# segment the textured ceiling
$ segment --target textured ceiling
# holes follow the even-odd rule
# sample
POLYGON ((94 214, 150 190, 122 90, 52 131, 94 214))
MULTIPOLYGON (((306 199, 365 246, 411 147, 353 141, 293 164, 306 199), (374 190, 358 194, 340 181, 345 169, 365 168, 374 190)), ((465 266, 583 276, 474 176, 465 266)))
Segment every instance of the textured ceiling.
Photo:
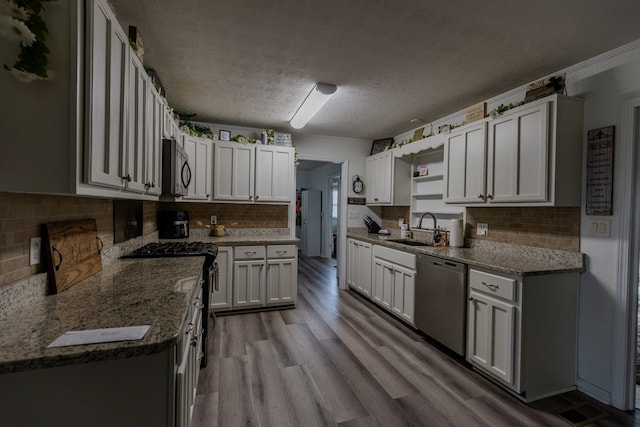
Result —
POLYGON ((337 84, 338 92, 301 132, 372 139, 396 135, 417 126, 408 122, 414 117, 429 122, 627 43, 640 39, 640 0, 567 0, 557 1, 450 0, 444 1, 409 0, 138 0, 110 0, 122 27, 137 26, 144 40, 144 65, 155 69, 165 88, 169 103, 175 110, 198 114, 193 120, 291 131, 288 122, 316 81, 337 84))

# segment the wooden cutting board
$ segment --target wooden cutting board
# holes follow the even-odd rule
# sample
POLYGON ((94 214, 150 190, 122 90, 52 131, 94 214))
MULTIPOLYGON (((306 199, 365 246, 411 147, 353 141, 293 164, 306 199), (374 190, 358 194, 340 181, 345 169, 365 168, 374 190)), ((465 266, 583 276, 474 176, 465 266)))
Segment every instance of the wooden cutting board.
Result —
POLYGON ((103 243, 97 238, 97 228, 95 219, 77 220, 45 224, 43 228, 44 248, 48 263, 51 294, 55 294, 71 287, 90 276, 102 270, 100 251, 103 243))

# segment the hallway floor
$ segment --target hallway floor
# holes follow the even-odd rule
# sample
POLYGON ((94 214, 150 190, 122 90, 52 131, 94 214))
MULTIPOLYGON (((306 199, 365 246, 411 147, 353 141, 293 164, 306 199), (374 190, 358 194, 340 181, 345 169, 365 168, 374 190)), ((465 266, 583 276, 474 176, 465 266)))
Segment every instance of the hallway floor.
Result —
POLYGON ((218 317, 216 325, 210 336, 209 363, 200 375, 193 421, 194 426, 356 426, 583 426, 640 426, 633 414, 617 411, 599 404, 578 392, 572 392, 528 404, 522 402, 462 363, 439 350, 414 331, 355 293, 337 289, 335 261, 299 256, 298 307, 292 309, 218 317))

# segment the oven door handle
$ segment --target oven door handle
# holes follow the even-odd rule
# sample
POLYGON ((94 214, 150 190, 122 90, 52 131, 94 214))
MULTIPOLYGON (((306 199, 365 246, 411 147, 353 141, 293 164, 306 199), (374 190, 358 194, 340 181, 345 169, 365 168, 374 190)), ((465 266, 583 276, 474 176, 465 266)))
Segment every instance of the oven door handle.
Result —
POLYGON ((213 286, 215 292, 219 291, 219 270, 217 262, 214 262, 213 267, 213 286))

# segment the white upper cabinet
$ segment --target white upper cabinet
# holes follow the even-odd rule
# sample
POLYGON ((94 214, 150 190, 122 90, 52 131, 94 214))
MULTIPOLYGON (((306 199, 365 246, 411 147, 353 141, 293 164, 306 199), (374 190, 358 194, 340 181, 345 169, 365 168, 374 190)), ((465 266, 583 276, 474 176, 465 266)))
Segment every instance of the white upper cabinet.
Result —
POLYGON ((366 201, 368 205, 410 205, 411 183, 411 164, 408 160, 394 156, 392 150, 388 150, 381 153, 368 157, 366 165, 366 179, 365 183, 366 201))
POLYGON ((254 146, 229 142, 221 142, 219 141, 214 143, 213 194, 214 200, 240 201, 247 203, 253 201, 254 187, 255 153, 254 146))
POLYGON ((447 135, 445 140, 444 161, 446 166, 444 176, 444 190, 443 199, 445 203, 464 203, 469 204, 484 203, 484 196, 486 192, 485 183, 486 168, 487 126, 486 122, 467 125, 447 135))
POLYGON ((508 115, 489 122, 489 133, 487 187, 486 197, 489 202, 545 202, 548 197, 547 188, 549 151, 549 102, 542 102, 520 111, 516 114, 508 115))
POLYGON ((258 202, 283 203, 290 203, 293 196, 293 148, 276 146, 246 144, 218 141, 214 143, 213 192, 213 201, 234 201, 247 203, 258 202))
POLYGON ((274 202, 289 203, 291 199, 293 171, 293 149, 289 147, 262 145, 256 145, 255 150, 255 163, 256 167, 255 184, 255 201, 266 202, 274 202))
POLYGON ((147 189, 147 194, 160 195, 162 189, 161 182, 161 162, 162 140, 161 132, 163 117, 163 105, 162 100, 151 81, 147 78, 147 106, 146 133, 146 138, 145 185, 147 189))
POLYGON ((188 156, 190 165, 192 169, 192 178, 187 189, 187 194, 183 196, 183 200, 209 200, 211 195, 212 175, 212 142, 209 140, 189 135, 183 135, 183 146, 188 156))
POLYGON ((129 66, 128 75, 129 79, 128 88, 127 142, 125 145, 126 149, 125 154, 125 172, 132 180, 126 180, 126 187, 128 190, 142 193, 146 191, 146 173, 145 169, 146 161, 146 146, 147 142, 146 133, 146 125, 147 113, 146 109, 147 91, 147 76, 142 64, 136 55, 129 55, 129 66))
POLYGON ((126 169, 126 135, 127 83, 129 64, 129 45, 128 38, 107 6, 100 1, 90 2, 88 45, 89 47, 87 121, 89 143, 87 177, 88 183, 123 189, 127 181, 132 181, 131 174, 126 169))
POLYGON ((510 110, 494 120, 489 119, 457 129, 445 141, 445 202, 451 204, 469 205, 488 204, 507 206, 579 206, 581 201, 583 103, 581 99, 557 95, 553 95, 510 110))

